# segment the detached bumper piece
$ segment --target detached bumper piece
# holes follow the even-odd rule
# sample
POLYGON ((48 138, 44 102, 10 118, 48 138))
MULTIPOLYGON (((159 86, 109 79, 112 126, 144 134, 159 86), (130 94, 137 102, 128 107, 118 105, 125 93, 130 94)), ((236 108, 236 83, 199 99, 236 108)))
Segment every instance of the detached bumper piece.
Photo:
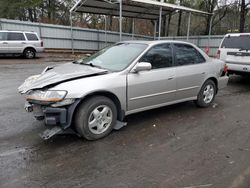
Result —
POLYGON ((60 126, 67 124, 67 110, 64 108, 52 108, 48 107, 43 110, 45 124, 52 128, 50 128, 46 129, 43 133, 39 134, 39 135, 42 139, 47 140, 53 136, 60 133, 64 132, 64 128, 60 126))
POLYGON ((25 110, 26 108, 28 112, 33 111, 33 113, 34 117, 38 120, 44 120, 45 123, 47 128, 43 133, 39 134, 41 138, 46 140, 57 134, 64 133, 72 133, 71 129, 68 128, 72 125, 71 124, 73 115, 73 113, 77 105, 80 101, 79 99, 72 104, 68 106, 59 108, 42 106, 38 104, 31 104, 27 102, 25 105, 25 110))
POLYGON ((64 131, 61 127, 57 126, 54 127, 50 129, 46 129, 43 133, 39 134, 39 135, 42 139, 47 140, 53 136, 57 134, 62 133, 64 131))

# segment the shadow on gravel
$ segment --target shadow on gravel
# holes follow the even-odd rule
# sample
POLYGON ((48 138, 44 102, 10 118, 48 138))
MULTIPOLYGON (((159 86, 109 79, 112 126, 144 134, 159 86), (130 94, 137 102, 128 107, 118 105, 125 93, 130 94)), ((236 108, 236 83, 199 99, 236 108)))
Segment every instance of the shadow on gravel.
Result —
POLYGON ((241 86, 245 87, 245 88, 250 90, 250 74, 249 76, 245 75, 247 76, 240 76, 232 75, 231 77, 230 75, 229 84, 230 85, 236 86, 241 86))
POLYGON ((36 56, 35 58, 31 59, 27 59, 21 55, 0 55, 0 60, 13 60, 11 59, 18 60, 34 60, 39 59, 42 57, 36 56))

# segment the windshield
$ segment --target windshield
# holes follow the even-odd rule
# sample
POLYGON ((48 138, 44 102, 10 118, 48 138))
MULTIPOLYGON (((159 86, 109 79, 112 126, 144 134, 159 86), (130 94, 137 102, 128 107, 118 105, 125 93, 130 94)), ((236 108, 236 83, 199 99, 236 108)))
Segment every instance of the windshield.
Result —
POLYGON ((250 35, 241 35, 239 36, 229 36, 225 38, 221 46, 221 48, 233 48, 240 49, 245 50, 243 49, 248 50, 246 49, 250 50, 250 35))
POLYGON ((106 48, 87 58, 78 60, 77 63, 84 64, 89 64, 93 66, 105 69, 112 71, 120 71, 124 69, 135 60, 138 56, 140 54, 147 48, 146 44, 126 43, 120 43, 106 48))

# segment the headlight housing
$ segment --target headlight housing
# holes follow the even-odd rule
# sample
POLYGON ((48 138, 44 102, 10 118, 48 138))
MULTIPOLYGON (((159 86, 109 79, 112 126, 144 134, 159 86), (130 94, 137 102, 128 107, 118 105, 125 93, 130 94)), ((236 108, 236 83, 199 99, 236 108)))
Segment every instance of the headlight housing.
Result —
POLYGON ((40 90, 35 90, 31 91, 27 94, 26 99, 28 101, 36 101, 48 103, 52 103, 59 102, 63 100, 67 94, 67 91, 61 90, 48 90, 44 91, 40 90))

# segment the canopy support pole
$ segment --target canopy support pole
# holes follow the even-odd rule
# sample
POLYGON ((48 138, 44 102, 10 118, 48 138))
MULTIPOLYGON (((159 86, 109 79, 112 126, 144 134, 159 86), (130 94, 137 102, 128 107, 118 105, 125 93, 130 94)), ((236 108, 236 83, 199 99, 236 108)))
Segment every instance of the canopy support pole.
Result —
POLYGON ((208 47, 210 47, 210 41, 211 37, 212 27, 213 15, 212 15, 209 23, 209 27, 208 40, 208 47))
POLYGON ((120 34, 119 37, 121 42, 122 40, 122 0, 120 0, 120 4, 119 13, 119 30, 120 34))
POLYGON ((187 41, 189 40, 190 30, 191 14, 191 12, 189 12, 188 18, 188 22, 187 35, 187 39, 186 37, 187 41))
POLYGON ((135 21, 133 17, 132 22, 132 40, 134 40, 135 26, 135 21))
POLYGON ((105 22, 105 46, 107 46, 107 19, 106 15, 104 16, 105 22))
POLYGON ((73 55, 74 53, 74 45, 73 32, 73 26, 72 15, 72 11, 70 11, 70 23, 71 37, 71 49, 73 55))
POLYGON ((155 19, 154 22, 154 40, 156 40, 156 36, 157 28, 157 23, 155 19))
POLYGON ((160 7, 159 16, 159 22, 158 35, 158 40, 160 40, 161 34, 161 29, 162 15, 162 7, 160 7))

